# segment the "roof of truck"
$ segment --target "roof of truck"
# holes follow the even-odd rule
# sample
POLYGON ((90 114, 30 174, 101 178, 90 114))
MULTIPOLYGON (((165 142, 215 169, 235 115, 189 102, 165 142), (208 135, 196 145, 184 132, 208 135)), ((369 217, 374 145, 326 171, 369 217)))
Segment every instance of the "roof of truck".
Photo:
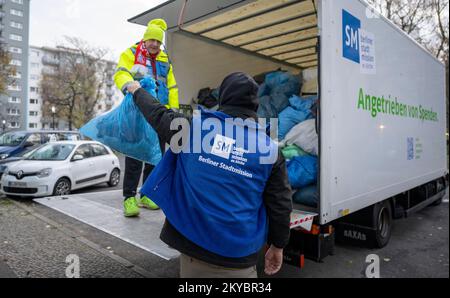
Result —
MULTIPOLYGON (((129 22, 146 26, 151 19, 162 18, 166 20, 170 31, 178 31, 190 34, 231 47, 281 63, 287 64, 292 67, 308 68, 318 66, 317 45, 319 33, 317 26, 317 0, 198 0, 194 1, 176 0, 169 0, 128 20, 129 22), (255 40, 259 30, 263 30, 265 35, 255 40), (260 26, 260 21, 265 19, 266 23, 260 26), (180 18, 182 21, 182 30, 179 27, 180 18), (188 3, 184 9, 184 3, 188 3)), ((433 55, 422 45, 384 16, 376 14, 397 31, 425 52, 444 67, 443 63, 433 55)), ((357 0, 366 6, 371 7, 366 0, 357 0)))
POLYGON ((318 38, 318 29, 316 0, 215 0, 200 0, 194 1, 172 0, 166 2, 130 19, 129 22, 145 25, 153 18, 165 18, 170 32, 176 31, 191 35, 258 56, 299 69, 317 66, 318 62, 317 48, 318 38))

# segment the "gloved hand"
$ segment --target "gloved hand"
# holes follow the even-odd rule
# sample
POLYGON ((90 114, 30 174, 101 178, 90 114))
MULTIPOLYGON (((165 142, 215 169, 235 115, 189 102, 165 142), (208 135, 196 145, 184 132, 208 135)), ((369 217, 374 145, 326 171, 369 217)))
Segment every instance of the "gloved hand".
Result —
POLYGON ((139 82, 135 81, 131 83, 127 86, 127 91, 132 94, 134 95, 135 91, 136 91, 141 88, 142 88, 141 84, 139 82))

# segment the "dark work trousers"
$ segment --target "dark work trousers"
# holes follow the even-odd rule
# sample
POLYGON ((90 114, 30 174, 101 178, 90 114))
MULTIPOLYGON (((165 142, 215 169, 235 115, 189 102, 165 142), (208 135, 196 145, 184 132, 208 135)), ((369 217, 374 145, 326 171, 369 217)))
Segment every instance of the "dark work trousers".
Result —
POLYGON ((125 163, 125 173, 123 187, 123 195, 125 199, 136 196, 137 192, 137 188, 139 184, 143 169, 144 167, 144 175, 143 180, 145 184, 145 182, 155 167, 152 165, 145 163, 145 167, 143 162, 126 156, 125 163))
MULTIPOLYGON (((139 184, 142 173, 143 167, 144 164, 144 171, 143 184, 145 182, 152 172, 155 166, 140 161, 127 156, 125 160, 125 172, 123 186, 123 195, 125 200, 131 197, 135 197, 137 193, 137 188, 139 184)), ((161 152, 165 152, 165 146, 161 145, 161 141, 160 139, 161 152)))

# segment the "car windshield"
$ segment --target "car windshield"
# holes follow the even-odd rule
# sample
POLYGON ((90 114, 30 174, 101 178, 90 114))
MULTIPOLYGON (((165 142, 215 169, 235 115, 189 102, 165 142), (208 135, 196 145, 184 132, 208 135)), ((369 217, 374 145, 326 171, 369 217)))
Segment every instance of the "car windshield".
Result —
POLYGON ((76 145, 70 144, 49 144, 38 148, 27 157, 26 160, 51 161, 61 161, 67 159, 73 150, 76 145))
POLYGON ((37 150, 43 146, 38 146, 40 147, 34 148, 31 150, 27 150, 17 155, 17 157, 27 158, 37 150))
POLYGON ((25 133, 5 133, 0 136, 0 146, 17 146, 21 144, 26 137, 28 135, 25 133))

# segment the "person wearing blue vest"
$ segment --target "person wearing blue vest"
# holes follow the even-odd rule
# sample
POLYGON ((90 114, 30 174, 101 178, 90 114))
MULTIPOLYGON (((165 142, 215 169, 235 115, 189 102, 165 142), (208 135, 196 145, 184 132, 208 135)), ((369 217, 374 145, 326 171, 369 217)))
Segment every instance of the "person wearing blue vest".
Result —
POLYGON ((161 240, 173 248, 181 252, 180 265, 180 277, 185 278, 257 278, 256 264, 259 252, 267 245, 268 249, 265 256, 265 274, 272 275, 280 271, 283 261, 283 250, 289 242, 290 232, 290 215, 292 211, 292 191, 289 185, 285 160, 279 149, 266 133, 266 127, 259 126, 256 113, 259 104, 257 97, 258 85, 251 77, 244 73, 234 73, 225 78, 220 88, 219 110, 215 112, 201 109, 201 114, 188 118, 181 114, 167 109, 162 105, 136 82, 129 87, 133 94, 135 103, 163 141, 172 145, 146 182, 141 192, 156 202, 164 212, 167 218, 161 233, 161 240), (250 150, 250 140, 267 145, 268 150, 265 154, 259 150, 250 150), (214 122, 222 125, 215 130, 204 129, 214 122), (182 122, 190 124, 188 130, 176 124, 182 122), (232 120, 231 129, 226 129, 232 120), (262 157, 272 157, 265 161, 262 157), (187 138, 177 139, 181 135, 187 138))

